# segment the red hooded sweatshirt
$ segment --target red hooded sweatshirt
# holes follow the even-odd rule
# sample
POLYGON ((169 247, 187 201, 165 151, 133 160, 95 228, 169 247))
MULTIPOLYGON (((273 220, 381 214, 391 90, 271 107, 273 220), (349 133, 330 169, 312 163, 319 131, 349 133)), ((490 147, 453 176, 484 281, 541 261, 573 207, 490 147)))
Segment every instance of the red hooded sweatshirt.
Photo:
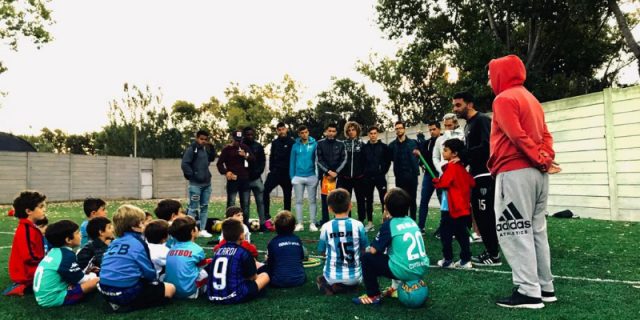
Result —
POLYGON ((449 163, 443 167, 443 174, 440 178, 436 180, 435 187, 439 189, 446 189, 449 208, 449 213, 452 218, 457 218, 469 215, 471 214, 470 200, 471 191, 475 186, 475 181, 473 178, 460 163, 449 163))
POLYGON ((549 169, 555 155, 552 147, 553 139, 547 128, 542 107, 538 100, 523 86, 526 76, 526 71, 523 63, 516 55, 509 55, 504 57, 491 60, 489 64, 489 73, 491 86, 496 96, 492 104, 493 115, 490 139, 490 157, 487 165, 492 175, 497 175, 498 173, 533 167, 545 172, 549 169))
POLYGON ((9 275, 11 280, 16 283, 31 285, 37 267, 39 263, 45 256, 43 235, 39 229, 29 220, 25 218, 19 219, 19 223, 15 233, 9 260, 9 275))

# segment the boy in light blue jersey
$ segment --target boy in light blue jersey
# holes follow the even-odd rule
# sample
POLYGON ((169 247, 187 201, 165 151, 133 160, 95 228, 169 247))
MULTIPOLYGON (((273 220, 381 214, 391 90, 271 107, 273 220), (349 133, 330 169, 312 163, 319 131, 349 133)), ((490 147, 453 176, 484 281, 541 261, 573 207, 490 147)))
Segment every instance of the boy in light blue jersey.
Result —
POLYGON ((80 245, 80 234, 78 225, 70 220, 61 220, 49 226, 45 234, 52 247, 49 252, 39 264, 34 276, 33 288, 38 306, 49 307, 76 304, 88 293, 95 290, 99 279, 95 273, 89 272, 86 275, 78 265, 72 248, 80 245))
POLYGON ((176 288, 176 298, 182 298, 197 299, 200 291, 205 288, 207 277, 207 273, 202 268, 209 264, 212 259, 205 259, 205 255, 204 251, 200 246, 193 242, 198 237, 198 232, 195 219, 189 216, 176 218, 169 228, 169 232, 177 242, 172 247, 169 251, 166 260, 166 270, 165 281, 173 284, 176 288))
POLYGON ((368 240, 364 226, 360 221, 347 217, 352 205, 350 193, 344 189, 339 188, 329 193, 327 200, 329 211, 335 214, 335 218, 322 226, 318 248, 318 252, 324 253, 326 260, 323 270, 323 275, 317 276, 316 283, 319 290, 326 295, 346 292, 354 290, 362 280, 362 274, 360 258, 368 244, 368 240))
POLYGON ((88 221, 96 217, 107 217, 106 204, 104 200, 97 198, 86 198, 83 203, 83 209, 87 219, 83 221, 80 226, 81 242, 81 246, 84 246, 90 239, 90 238, 87 232, 88 221))

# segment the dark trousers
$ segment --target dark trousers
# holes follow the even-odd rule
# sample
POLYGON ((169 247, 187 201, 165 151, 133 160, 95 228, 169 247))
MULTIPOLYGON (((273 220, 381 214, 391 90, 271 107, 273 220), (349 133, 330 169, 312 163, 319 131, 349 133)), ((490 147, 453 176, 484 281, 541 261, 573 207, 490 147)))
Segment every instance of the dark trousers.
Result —
POLYGON ((380 291, 378 281, 378 276, 383 276, 392 279, 398 279, 391 271, 389 267, 389 256, 378 251, 375 255, 367 252, 361 256, 361 264, 363 276, 363 280, 367 295, 372 296, 379 295, 380 291))
POLYGON ((460 246, 460 257, 463 263, 470 261, 471 257, 468 229, 467 225, 471 219, 470 215, 457 218, 452 218, 447 210, 441 212, 442 217, 440 229, 443 257, 446 260, 453 260, 452 245, 452 239, 455 234, 456 239, 460 246))
POLYGON ((322 225, 330 220, 329 215, 328 207, 327 203, 327 199, 328 195, 322 194, 321 195, 321 203, 322 219, 320 223, 320 225, 322 225))
POLYGON ((440 202, 442 192, 440 189, 436 189, 432 181, 432 179, 429 175, 425 174, 423 178, 421 193, 421 197, 419 209, 418 220, 418 226, 420 230, 424 230, 426 225, 426 221, 428 216, 429 204, 432 195, 435 189, 437 197, 440 202))
POLYGON ((474 218, 485 247, 489 254, 493 257, 497 256, 499 252, 499 246, 497 237, 494 207, 495 181, 491 176, 483 176, 475 178, 476 186, 472 191, 471 200, 474 218))
MULTIPOLYGON (((365 207, 365 181, 364 177, 356 178, 351 178, 339 177, 337 181, 336 188, 342 188, 346 190, 351 194, 355 193, 358 215, 358 220, 364 222, 366 214, 365 207)), ((351 212, 349 212, 349 216, 351 216, 351 212)))
POLYGON ((265 219, 271 219, 270 210, 270 193, 278 186, 282 187, 283 192, 284 210, 291 211, 292 187, 291 180, 288 173, 269 172, 266 179, 264 186, 264 194, 263 192, 265 219))
POLYGON ((235 198, 239 193, 240 202, 240 206, 243 211, 243 217, 245 225, 249 226, 249 220, 250 214, 249 209, 250 191, 249 183, 248 179, 239 178, 236 180, 227 180, 227 207, 235 206, 235 198))
POLYGON ((410 208, 410 216, 415 222, 416 220, 417 205, 416 204, 417 192, 418 176, 410 176, 396 176, 396 180, 395 182, 396 186, 406 191, 409 195, 411 199, 410 208))
POLYGON ((386 179, 384 175, 377 175, 379 176, 367 177, 364 178, 365 182, 365 188, 364 192, 365 202, 365 210, 367 217, 368 221, 373 221, 373 213, 374 189, 377 189, 379 196, 380 200, 380 204, 383 205, 387 189, 387 183, 386 179))

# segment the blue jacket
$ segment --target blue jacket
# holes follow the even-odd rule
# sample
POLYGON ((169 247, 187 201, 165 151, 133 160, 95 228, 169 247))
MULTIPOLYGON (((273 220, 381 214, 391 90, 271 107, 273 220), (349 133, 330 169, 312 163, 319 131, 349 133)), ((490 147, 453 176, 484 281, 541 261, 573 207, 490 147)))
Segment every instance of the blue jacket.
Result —
POLYGON ((183 172, 184 177, 189 180, 191 185, 206 186, 211 184, 211 173, 209 169, 209 164, 215 160, 216 152, 212 145, 210 146, 201 146, 195 142, 194 142, 185 150, 181 164, 181 168, 183 172))
POLYGON ((309 137, 307 144, 303 144, 300 142, 300 138, 297 138, 292 148, 290 160, 290 167, 289 171, 291 179, 296 176, 303 177, 315 176, 316 172, 316 154, 317 142, 313 137, 309 137))
POLYGON ((103 257, 100 273, 100 283, 110 286, 122 288, 126 288, 134 286, 142 279, 149 281, 153 281, 157 280, 157 275, 153 264, 150 258, 149 249, 141 234, 136 232, 126 232, 123 236, 112 241, 103 257))

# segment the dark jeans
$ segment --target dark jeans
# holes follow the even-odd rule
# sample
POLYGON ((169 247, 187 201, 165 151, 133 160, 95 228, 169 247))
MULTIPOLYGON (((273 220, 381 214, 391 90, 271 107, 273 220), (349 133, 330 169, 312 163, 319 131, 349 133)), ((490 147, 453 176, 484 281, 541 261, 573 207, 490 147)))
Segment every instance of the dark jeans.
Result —
POLYGON ((364 193, 365 201, 365 208, 367 216, 368 221, 373 221, 373 210, 374 192, 374 188, 378 190, 378 192, 380 199, 380 204, 383 205, 387 189, 387 183, 386 179, 384 175, 378 175, 380 176, 368 177, 364 177, 365 183, 365 189, 364 193))
MULTIPOLYGON (((261 226, 265 223, 264 207, 264 195, 263 197, 264 190, 264 186, 262 178, 258 178, 249 182, 249 188, 251 193, 253 193, 255 199, 259 220, 261 226)), ((249 205, 250 207, 250 200, 249 205)))
POLYGON ((485 247, 489 254, 493 257, 497 256, 499 252, 499 246, 497 236, 495 219, 494 206, 495 180, 490 176, 475 177, 476 187, 472 189, 471 202, 473 210, 473 215, 485 247))
POLYGON ((396 176, 396 183, 395 181, 396 186, 406 191, 409 195, 412 200, 410 204, 410 217, 416 222, 416 215, 417 207, 416 202, 417 192, 418 176, 410 176, 396 176))
POLYGON ((452 218, 448 211, 441 211, 442 218, 440 227, 440 231, 442 246, 443 258, 446 260, 453 260, 452 245, 452 239, 455 234, 456 239, 460 246, 460 257, 463 263, 470 261, 471 257, 468 229, 467 225, 471 219, 470 215, 457 218, 452 218))
POLYGON ((368 296, 380 295, 380 291, 378 281, 378 276, 383 276, 392 279, 398 279, 391 271, 389 267, 389 256, 378 251, 376 254, 372 254, 367 252, 361 256, 361 263, 364 285, 368 296))
POLYGON ((245 225, 249 226, 249 219, 250 215, 249 208, 250 190, 249 183, 248 179, 239 178, 236 180, 227 180, 227 207, 235 206, 235 200, 237 195, 239 194, 240 202, 240 206, 243 211, 243 217, 245 225))
POLYGON ((435 189, 439 202, 441 195, 441 190, 436 189, 433 184, 432 179, 429 175, 425 174, 423 177, 421 193, 421 197, 419 209, 419 217, 418 226, 420 230, 424 230, 426 225, 426 221, 428 216, 429 203, 432 195, 435 189))
MULTIPOLYGON (((359 221, 364 222, 366 214, 365 207, 365 181, 364 177, 356 178, 351 178, 339 177, 337 181, 336 188, 342 188, 347 190, 351 194, 355 193, 356 200, 357 204, 358 218, 359 221)), ((351 212, 349 212, 349 216, 351 216, 351 212)))
POLYGON ((264 215, 267 220, 271 218, 270 211, 270 193, 278 186, 282 187, 283 192, 284 210, 291 211, 292 192, 292 188, 291 179, 288 173, 269 172, 267 176, 266 180, 264 184, 264 192, 263 196, 264 200, 264 215))
POLYGON ((329 215, 328 207, 327 203, 327 199, 328 195, 321 194, 321 205, 322 215, 322 219, 320 223, 321 226, 330 220, 329 215))

